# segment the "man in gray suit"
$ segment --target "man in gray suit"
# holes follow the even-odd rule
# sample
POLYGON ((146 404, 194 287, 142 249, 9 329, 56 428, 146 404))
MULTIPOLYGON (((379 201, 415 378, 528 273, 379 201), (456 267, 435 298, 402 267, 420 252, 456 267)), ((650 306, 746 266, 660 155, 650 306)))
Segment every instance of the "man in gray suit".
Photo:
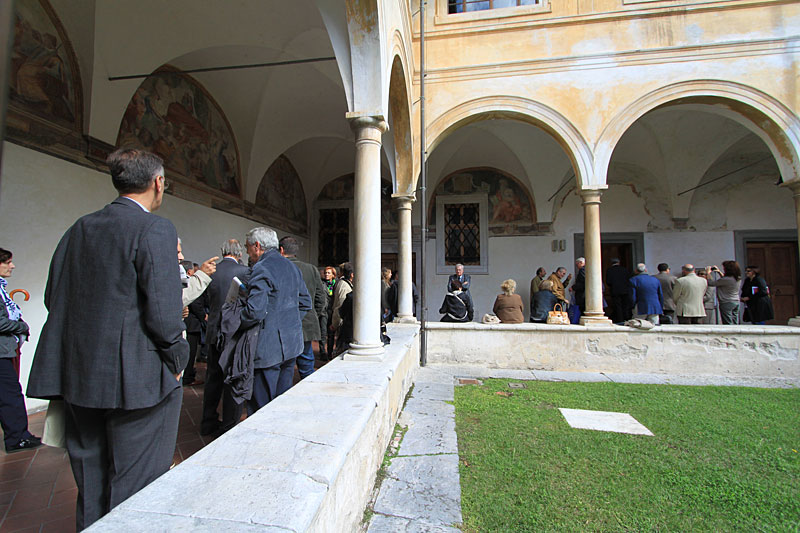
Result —
POLYGON ((206 380, 204 388, 203 408, 200 431, 201 435, 209 435, 220 429, 224 432, 238 423, 241 415, 241 408, 232 398, 229 387, 224 384, 225 376, 219 364, 220 348, 217 344, 220 327, 222 307, 234 276, 244 283, 248 280, 249 268, 241 264, 242 248, 238 240, 229 238, 221 247, 223 258, 216 266, 216 270, 211 276, 211 282, 206 291, 207 300, 209 304, 206 340, 208 347, 208 358, 206 380), (222 421, 219 421, 218 406, 222 397, 222 421))
POLYGON ((675 303, 676 314, 680 324, 701 324, 706 315, 704 306, 703 299, 707 286, 707 280, 696 275, 693 264, 687 264, 682 267, 682 277, 677 279, 673 288, 673 296, 675 303))
POLYGON ((241 313, 241 328, 260 327, 254 360, 254 375, 252 396, 249 405, 249 413, 255 412, 291 387, 293 380, 295 359, 303 350, 302 319, 311 308, 311 300, 300 272, 293 264, 279 253, 277 236, 274 230, 258 226, 246 234, 246 249, 253 266, 247 286, 248 295, 246 305, 241 313))
POLYGON ((658 273, 654 277, 659 280, 662 289, 663 301, 663 314, 668 317, 671 322, 667 323, 674 323, 675 319, 675 304, 673 296, 673 288, 677 279, 677 277, 671 274, 668 264, 664 263, 661 263, 657 265, 658 273))
POLYGON ((188 360, 189 348, 183 334, 180 272, 176 265, 177 233, 171 222, 150 213, 161 205, 166 184, 162 159, 146 151, 122 149, 111 154, 107 160, 114 186, 121 196, 99 211, 82 217, 65 233, 53 255, 44 298, 49 314, 40 336, 32 365, 27 396, 66 401, 66 445, 78 489, 76 518, 78 531, 84 529, 170 468, 175 448, 182 399, 181 374, 188 360))
POLYGON ((315 357, 313 350, 313 341, 319 341, 321 336, 319 316, 326 313, 327 303, 327 294, 320 277, 318 269, 313 265, 298 260, 296 256, 299 249, 299 245, 296 239, 290 236, 285 236, 279 242, 280 254, 299 268, 308 292, 313 301, 313 309, 306 314, 302 321, 303 341, 303 350, 298 356, 296 361, 301 380, 314 372, 315 357))

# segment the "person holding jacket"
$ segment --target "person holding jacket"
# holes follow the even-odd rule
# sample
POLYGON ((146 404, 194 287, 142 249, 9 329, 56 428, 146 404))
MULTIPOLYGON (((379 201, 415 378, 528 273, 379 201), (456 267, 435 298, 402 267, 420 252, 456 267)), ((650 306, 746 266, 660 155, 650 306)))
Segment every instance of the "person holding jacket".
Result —
POLYGON ((471 298, 468 291, 463 291, 461 283, 458 279, 450 281, 451 291, 446 294, 439 311, 442 315, 441 322, 471 322, 473 319, 473 306, 471 298))

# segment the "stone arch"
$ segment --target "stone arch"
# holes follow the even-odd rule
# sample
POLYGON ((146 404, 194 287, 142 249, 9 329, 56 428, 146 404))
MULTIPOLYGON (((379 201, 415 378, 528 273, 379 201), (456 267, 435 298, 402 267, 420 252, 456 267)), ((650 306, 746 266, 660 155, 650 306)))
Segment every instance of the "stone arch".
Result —
POLYGON ((391 118, 390 133, 394 142, 395 171, 394 176, 394 191, 406 193, 413 191, 414 173, 414 152, 412 143, 411 106, 409 84, 406 74, 407 70, 402 54, 398 52, 392 61, 388 99, 388 107, 391 118))
POLYGON ((733 82, 717 80, 692 80, 669 85, 655 90, 633 102, 615 116, 605 128, 595 146, 594 155, 594 176, 599 184, 606 184, 609 165, 614 149, 624 133, 639 119, 652 110, 679 104, 683 105, 692 104, 702 106, 704 111, 715 113, 735 121, 759 136, 766 144, 778 164, 784 181, 796 180, 800 174, 800 121, 794 113, 776 99, 754 88, 733 82))
POLYGON ((593 175, 593 157, 590 148, 577 128, 565 117, 550 107, 535 101, 519 97, 485 97, 465 102, 445 112, 429 124, 427 134, 429 141, 427 149, 428 154, 453 131, 468 124, 489 119, 508 119, 526 122, 540 128, 552 136, 565 151, 574 169, 577 183, 580 188, 595 188, 599 183, 593 175))

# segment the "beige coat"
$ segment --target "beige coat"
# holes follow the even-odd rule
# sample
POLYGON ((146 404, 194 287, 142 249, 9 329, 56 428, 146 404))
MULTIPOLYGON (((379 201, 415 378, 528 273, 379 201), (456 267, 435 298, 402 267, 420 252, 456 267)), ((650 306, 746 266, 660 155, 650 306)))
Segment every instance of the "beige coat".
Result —
POLYGON ((677 279, 673 288, 673 297, 676 309, 676 316, 691 317, 706 317, 703 299, 707 286, 707 281, 693 272, 677 279))

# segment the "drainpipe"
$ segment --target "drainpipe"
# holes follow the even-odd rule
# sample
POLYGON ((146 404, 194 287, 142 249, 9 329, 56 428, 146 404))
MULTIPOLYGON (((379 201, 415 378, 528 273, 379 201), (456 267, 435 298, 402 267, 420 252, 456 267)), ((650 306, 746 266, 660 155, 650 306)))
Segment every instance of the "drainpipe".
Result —
POLYGON ((426 253, 428 224, 427 220, 426 195, 426 154, 425 117, 425 11, 427 0, 420 0, 420 166, 420 184, 421 234, 421 245, 420 256, 421 260, 420 325, 420 365, 424 367, 427 363, 426 306, 426 253))

